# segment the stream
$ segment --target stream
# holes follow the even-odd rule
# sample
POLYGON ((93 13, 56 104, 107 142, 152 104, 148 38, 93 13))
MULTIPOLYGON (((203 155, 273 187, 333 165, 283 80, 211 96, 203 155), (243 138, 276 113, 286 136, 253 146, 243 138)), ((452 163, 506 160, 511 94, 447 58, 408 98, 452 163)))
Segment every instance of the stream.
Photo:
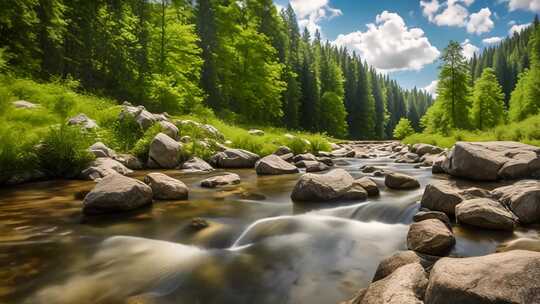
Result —
MULTIPOLYGON (((412 175, 419 180, 422 188, 410 191, 389 190, 384 185, 384 177, 372 177, 381 190, 380 196, 360 202, 336 202, 324 204, 293 204, 289 196, 300 174, 258 177, 253 170, 228 170, 240 175, 242 184, 232 187, 205 189, 198 186, 201 180, 217 173, 201 174, 183 174, 178 171, 161 171, 183 181, 190 188, 189 201, 155 201, 152 207, 128 213, 85 218, 81 212, 82 198, 96 183, 87 181, 47 181, 0 189, 0 284, 0 302, 5 303, 322 303, 336 303, 349 298, 359 289, 369 284, 380 260, 399 250, 406 250, 406 236, 425 186, 436 179, 449 178, 444 175, 433 175, 430 168, 416 168, 411 164, 397 164, 385 155, 370 159, 338 159, 336 167, 344 168, 357 178, 365 175, 358 169, 363 165, 371 165, 412 175), (211 223, 207 228, 196 230, 189 224, 197 216, 211 223)), ((477 256, 494 252, 499 243, 521 237, 539 237, 539 229, 519 227, 515 232, 489 231, 456 226, 454 230, 457 240, 452 256, 477 256)), ((137 171, 135 177, 142 179, 148 171, 137 171)))

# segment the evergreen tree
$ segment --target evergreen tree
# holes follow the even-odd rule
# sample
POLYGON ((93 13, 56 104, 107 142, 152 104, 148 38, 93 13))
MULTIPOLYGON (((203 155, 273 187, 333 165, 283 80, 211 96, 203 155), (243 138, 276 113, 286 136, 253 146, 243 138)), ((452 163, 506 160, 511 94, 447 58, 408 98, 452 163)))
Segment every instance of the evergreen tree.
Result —
POLYGON ((490 68, 485 68, 481 77, 475 82, 474 91, 473 104, 471 113, 472 115, 472 121, 475 127, 481 130, 488 128, 491 128, 503 122, 504 122, 504 94, 501 87, 498 82, 494 69, 490 68))

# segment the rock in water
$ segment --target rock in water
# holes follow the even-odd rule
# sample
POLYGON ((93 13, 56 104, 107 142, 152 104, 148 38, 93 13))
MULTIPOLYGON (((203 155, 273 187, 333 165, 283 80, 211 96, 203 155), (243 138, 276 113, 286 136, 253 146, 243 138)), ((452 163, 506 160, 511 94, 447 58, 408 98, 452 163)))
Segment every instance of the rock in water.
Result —
MULTIPOLYGON (((318 172, 325 171, 329 169, 329 166, 321 162, 317 161, 301 161, 298 163, 303 163, 303 165, 306 169, 306 172, 318 172)), ((297 166, 299 165, 297 164, 296 164, 297 166)))
POLYGON ((466 200, 457 205, 455 209, 457 218, 460 223, 464 223, 473 226, 490 229, 505 230, 513 230, 517 223, 514 215, 503 207, 499 202, 486 198, 478 198, 476 199, 466 200))
POLYGON ((421 254, 410 250, 406 251, 400 251, 387 258, 383 259, 379 264, 373 279, 373 282, 383 279, 389 275, 402 266, 414 263, 419 263, 425 268, 430 268, 440 257, 433 256, 421 254))
POLYGON ((179 162, 179 154, 181 150, 182 145, 167 135, 163 133, 158 133, 151 142, 149 152, 149 156, 148 163, 149 167, 153 167, 171 169, 177 167, 179 162))
POLYGON ((133 171, 129 169, 119 162, 113 159, 109 158, 98 158, 90 163, 89 167, 83 170, 80 175, 81 179, 93 180, 97 180, 104 177, 109 175, 116 174, 127 175, 132 173, 133 171))
POLYGON ((422 156, 426 154, 438 154, 444 151, 443 150, 443 149, 439 147, 427 144, 420 143, 418 144, 413 145, 412 151, 420 156, 422 156))
POLYGON ((197 157, 194 157, 183 163, 181 168, 186 171, 193 172, 209 172, 214 170, 213 167, 203 160, 197 157))
POLYGON ((270 175, 291 174, 298 173, 299 171, 297 167, 287 162, 277 155, 272 154, 265 157, 257 161, 255 165, 255 170, 258 175, 270 175))
POLYGON ((451 175, 476 180, 494 181, 500 178, 511 179, 538 177, 540 176, 540 148, 516 142, 458 142, 449 153, 442 166, 445 172, 451 175))
POLYGON ((512 185, 497 188, 492 191, 493 196, 499 199, 503 203, 518 217, 520 222, 527 224, 530 224, 540 222, 540 181, 530 180, 518 181, 512 185))
POLYGON ((440 211, 445 213, 452 216, 455 212, 455 207, 464 199, 460 193, 459 189, 449 183, 445 181, 438 181, 431 184, 428 184, 425 189, 421 201, 421 206, 428 209, 436 211, 440 211))
POLYGON ((377 184, 372 180, 368 177, 363 177, 354 181, 355 184, 358 184, 367 191, 368 196, 375 196, 379 195, 379 190, 377 184))
POLYGON ((128 154, 119 154, 114 157, 114 159, 122 164, 128 168, 132 170, 139 170, 143 168, 143 164, 142 163, 136 156, 128 154))
POLYGON ((83 212, 86 214, 95 214, 120 211, 126 211, 135 209, 152 203, 152 190, 149 186, 138 180, 127 177, 117 174, 112 174, 105 177, 95 186, 93 190, 86 195, 83 202, 83 212))
POLYGON ((154 199, 163 200, 184 200, 188 198, 188 187, 182 182, 176 179, 161 173, 150 173, 144 177, 144 182, 151 187, 154 199))
POLYGON ((407 175, 404 174, 393 172, 386 174, 385 180, 385 184, 388 188, 395 189, 413 189, 421 187, 419 183, 414 177, 407 175))
POLYGON ((447 225, 450 229, 452 226, 449 217, 444 212, 436 211, 419 211, 418 213, 414 215, 413 220, 416 222, 420 222, 424 220, 431 219, 437 219, 441 221, 447 225))
POLYGON ((482 304, 505 303, 540 303, 540 253, 531 251, 514 250, 509 252, 492 254, 480 257, 460 258, 442 258, 433 266, 424 300, 425 304, 482 304))
POLYGON ((408 249, 429 255, 442 256, 447 255, 455 243, 455 239, 451 230, 441 221, 437 219, 429 219, 411 224, 407 237, 407 243, 408 249))
POLYGON ((229 149, 218 153, 213 156, 210 161, 212 164, 218 168, 253 168, 255 164, 260 157, 258 155, 248 151, 240 149, 229 149))
POLYGON ((319 174, 307 173, 302 176, 296 184, 292 192, 291 197, 292 201, 313 201, 317 202, 324 201, 331 201, 343 197, 352 186, 354 180, 349 173, 342 169, 336 169, 324 174, 319 174))
POLYGON ((234 173, 224 173, 224 174, 208 178, 200 182, 202 187, 210 188, 214 188, 218 186, 222 186, 229 185, 239 184, 241 180, 240 179, 239 175, 238 175, 234 173))

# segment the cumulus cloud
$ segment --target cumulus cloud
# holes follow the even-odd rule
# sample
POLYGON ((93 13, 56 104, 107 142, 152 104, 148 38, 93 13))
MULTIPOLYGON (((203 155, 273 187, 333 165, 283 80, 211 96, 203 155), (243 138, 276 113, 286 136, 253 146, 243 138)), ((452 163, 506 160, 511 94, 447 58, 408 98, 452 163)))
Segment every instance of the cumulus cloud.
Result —
POLYGON ((368 63, 383 72, 403 70, 418 70, 437 59, 440 53, 429 41, 420 28, 408 28, 400 15, 383 10, 381 14, 377 15, 375 23, 367 24, 367 30, 364 32, 360 31, 338 36, 334 43, 339 46, 344 46, 359 53, 368 63))
POLYGON ((440 6, 438 0, 432 0, 430 1, 420 1, 420 5, 421 5, 424 16, 426 16, 430 22, 433 22, 434 17, 437 11, 439 10, 440 6))
POLYGON ((437 92, 436 94, 437 86, 439 81, 437 80, 433 80, 430 84, 423 88, 423 90, 431 95, 435 98, 437 97, 437 92))
POLYGON ((500 43, 503 39, 502 37, 494 36, 496 37, 492 37, 486 38, 482 40, 483 44, 487 45, 491 45, 500 43))
POLYGON ((471 59, 474 55, 474 54, 479 52, 480 49, 476 46, 471 43, 469 39, 466 39, 461 45, 463 49, 462 54, 463 52, 463 56, 468 60, 471 59))
POLYGON ((290 3, 298 17, 298 23, 301 28, 307 28, 310 33, 314 34, 317 30, 322 31, 319 24, 321 20, 330 19, 342 15, 342 11, 338 9, 331 7, 328 0, 291 0, 290 3))
POLYGON ((489 8, 484 8, 479 11, 470 15, 470 18, 467 24, 467 32, 472 33, 479 34, 491 31, 494 26, 494 22, 490 18, 492 13, 489 8))
POLYGON ((528 10, 534 12, 540 12, 540 0, 510 0, 508 4, 509 9, 510 11, 519 10, 528 10))
POLYGON ((525 24, 513 24, 510 29, 509 31, 509 35, 512 36, 516 33, 520 32, 525 29, 531 25, 531 23, 527 23, 525 24))

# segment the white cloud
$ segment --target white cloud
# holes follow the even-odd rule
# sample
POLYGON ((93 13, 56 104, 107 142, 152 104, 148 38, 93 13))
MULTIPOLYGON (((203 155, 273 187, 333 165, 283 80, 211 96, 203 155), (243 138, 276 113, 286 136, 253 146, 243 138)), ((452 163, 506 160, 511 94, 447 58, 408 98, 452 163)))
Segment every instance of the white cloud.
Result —
POLYGON ((365 32, 359 31, 339 36, 333 43, 339 46, 344 46, 359 53, 368 63, 382 72, 386 72, 402 70, 418 70, 437 59, 440 53, 435 47, 431 45, 428 39, 420 28, 408 28, 400 15, 383 10, 381 14, 377 15, 375 24, 371 23, 367 25, 368 29, 365 32))
POLYGON ((428 17, 428 19, 431 23, 433 21, 435 13, 439 10, 440 6, 438 0, 431 0, 430 2, 426 1, 420 1, 420 4, 423 9, 423 12, 424 16, 428 17))
POLYGON ((509 35, 512 36, 516 33, 519 32, 520 32, 531 25, 531 23, 527 23, 525 24, 513 24, 510 29, 509 31, 509 35))
POLYGON ((423 90, 433 96, 433 98, 436 98, 437 96, 436 89, 437 91, 437 86, 439 81, 437 80, 433 80, 430 84, 423 88, 423 90))
POLYGON ((434 16, 433 21, 436 24, 440 26, 452 26, 463 27, 467 24, 467 20, 469 13, 467 9, 456 1, 449 0, 445 9, 438 15, 434 16))
POLYGON ((491 19, 491 12, 489 8, 483 8, 476 13, 471 14, 469 21, 467 24, 467 32, 472 33, 479 34, 489 32, 494 27, 494 23, 491 19))
POLYGON ((496 37, 492 37, 486 38, 482 40, 483 44, 488 45, 496 44, 500 43, 503 39, 502 37, 494 36, 496 37))
POLYGON ((471 59, 474 55, 474 54, 479 52, 480 49, 476 46, 471 43, 469 39, 466 39, 461 45, 463 49, 462 53, 467 60, 471 59))
POLYGON ((509 9, 510 11, 519 10, 527 10, 535 12, 540 12, 540 0, 510 0, 508 4, 509 9))
POLYGON ((342 11, 338 9, 331 7, 328 0, 291 0, 290 3, 298 17, 298 23, 301 28, 307 28, 310 33, 313 34, 318 30, 321 31, 320 24, 319 26, 320 21, 342 15, 342 11))

